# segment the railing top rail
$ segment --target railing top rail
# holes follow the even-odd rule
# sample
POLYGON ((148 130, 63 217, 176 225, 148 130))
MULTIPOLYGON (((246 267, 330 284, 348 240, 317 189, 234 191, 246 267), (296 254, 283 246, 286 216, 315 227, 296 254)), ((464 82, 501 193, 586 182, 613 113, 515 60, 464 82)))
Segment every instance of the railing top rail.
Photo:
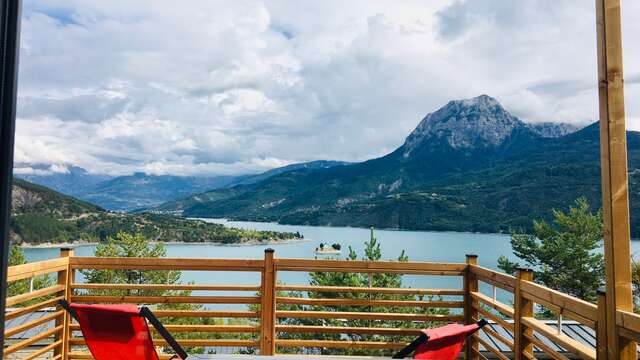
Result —
POLYGON ((53 272, 65 270, 69 263, 69 258, 64 257, 62 258, 58 258, 28 263, 20 265, 10 266, 8 269, 8 274, 7 281, 10 282, 53 272))
POLYGON ((71 257, 69 261, 72 268, 77 269, 132 269, 155 270, 196 270, 219 271, 261 271, 264 266, 264 261, 255 259, 211 259, 171 258, 118 258, 96 257, 71 257))
POLYGON ((505 290, 513 292, 515 289, 517 280, 514 276, 503 273, 487 268, 476 265, 469 265, 469 269, 472 273, 476 275, 480 281, 486 282, 501 288, 505 290))

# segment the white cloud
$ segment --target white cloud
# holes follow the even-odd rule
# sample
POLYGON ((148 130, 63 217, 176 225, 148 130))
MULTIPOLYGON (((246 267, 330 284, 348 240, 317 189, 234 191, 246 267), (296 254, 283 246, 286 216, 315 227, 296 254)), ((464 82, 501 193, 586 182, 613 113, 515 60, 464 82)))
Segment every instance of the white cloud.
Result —
MULTIPOLYGON (((470 97, 485 93, 498 97, 510 111, 528 121, 591 122, 597 118, 594 4, 582 1, 523 0, 519 2, 482 0, 331 1, 312 2, 241 0, 191 1, 179 4, 167 1, 27 0, 24 5, 16 162, 27 164, 77 165, 97 173, 123 174, 139 171, 157 174, 236 174, 260 171, 294 162, 318 159, 361 160, 391 152, 424 115, 452 99, 470 97)), ((640 2, 623 3, 629 127, 640 129, 640 105, 634 100, 640 93, 640 46, 628 39, 640 31, 640 2)))

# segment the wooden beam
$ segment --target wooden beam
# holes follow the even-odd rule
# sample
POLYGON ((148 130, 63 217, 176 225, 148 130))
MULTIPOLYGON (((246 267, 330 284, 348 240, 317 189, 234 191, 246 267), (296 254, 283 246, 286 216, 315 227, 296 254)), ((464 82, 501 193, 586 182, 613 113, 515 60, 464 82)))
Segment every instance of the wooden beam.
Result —
POLYGON ((606 279, 607 313, 606 317, 608 358, 615 359, 637 359, 636 346, 633 341, 618 337, 616 326, 616 310, 632 311, 633 305, 631 282, 631 265, 627 153, 624 101, 624 91, 620 0, 596 0, 599 105, 600 111, 601 175, 602 185, 605 266, 606 279))
MULTIPOLYGON (((478 278, 471 272, 470 267, 472 265, 477 265, 477 255, 472 255, 468 254, 466 257, 466 263, 468 266, 465 272, 464 279, 464 289, 465 293, 464 300, 464 315, 466 324, 471 324, 477 321, 478 313, 472 305, 476 300, 470 295, 473 293, 478 291, 478 278)), ((471 337, 466 341, 465 359, 470 360, 477 360, 480 358, 476 354, 479 349, 479 342, 471 337)))
POLYGON ((597 298, 598 316, 596 326, 596 342, 597 360, 607 360, 607 334, 606 317, 607 313, 606 310, 606 292, 602 289, 598 289, 597 294, 597 298))
POLYGON ((533 309, 534 305, 532 301, 522 296, 521 285, 523 281, 533 281, 533 272, 529 269, 522 268, 517 270, 516 283, 516 288, 514 296, 514 350, 515 360, 522 360, 531 357, 533 354, 533 344, 528 340, 527 335, 533 335, 532 330, 530 329, 524 324, 523 319, 526 318, 533 317, 533 309))
POLYGON ((261 283, 261 321, 260 344, 260 355, 273 355, 275 352, 275 341, 276 331, 275 333, 276 317, 275 313, 276 307, 276 271, 274 263, 274 249, 266 249, 264 257, 264 268, 262 272, 261 283))

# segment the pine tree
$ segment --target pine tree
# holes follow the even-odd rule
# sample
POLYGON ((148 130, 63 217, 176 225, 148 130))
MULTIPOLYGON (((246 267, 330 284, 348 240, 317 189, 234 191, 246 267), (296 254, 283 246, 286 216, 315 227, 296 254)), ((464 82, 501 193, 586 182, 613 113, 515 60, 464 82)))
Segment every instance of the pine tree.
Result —
MULTIPOLYGON (((553 210, 554 222, 550 224, 544 221, 534 221, 532 234, 517 232, 511 233, 511 244, 515 255, 524 262, 525 266, 534 269, 534 281, 556 290, 590 301, 595 301, 597 288, 602 285, 604 277, 604 263, 603 254, 597 250, 601 249, 603 232, 601 212, 591 213, 588 201, 584 198, 580 198, 575 201, 575 206, 570 207, 568 212, 553 210)), ((523 266, 519 263, 509 261, 504 255, 498 259, 498 267, 508 273, 514 273, 516 268, 523 266)))

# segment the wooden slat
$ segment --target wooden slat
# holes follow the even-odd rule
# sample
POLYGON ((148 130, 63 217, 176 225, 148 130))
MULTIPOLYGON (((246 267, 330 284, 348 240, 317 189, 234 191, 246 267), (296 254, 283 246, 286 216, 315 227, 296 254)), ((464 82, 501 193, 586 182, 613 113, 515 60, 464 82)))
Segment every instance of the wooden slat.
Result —
POLYGON ((366 272, 387 272, 390 270, 405 271, 457 273, 461 274, 466 268, 466 264, 458 263, 440 263, 418 262, 380 261, 344 260, 322 260, 300 259, 274 259, 275 265, 278 271, 327 271, 366 272))
POLYGON ((523 293, 523 297, 532 301, 537 304, 542 306, 546 308, 557 315, 562 314, 564 318, 569 318, 589 327, 594 328, 597 322, 593 320, 580 315, 570 309, 563 308, 544 299, 538 297, 529 293, 523 293))
POLYGON ((550 340, 564 348, 580 356, 585 359, 596 359, 596 350, 571 338, 564 334, 558 335, 557 329, 553 328, 534 318, 530 317, 523 317, 522 322, 525 326, 539 333, 550 340))
POLYGON ((514 349, 514 344, 511 340, 500 334, 495 331, 488 326, 484 326, 482 329, 487 335, 495 339, 496 339, 505 345, 513 351, 514 349))
POLYGON ((617 326, 621 327, 626 329, 640 334, 640 315, 630 312, 618 310, 616 314, 616 322, 617 326))
POLYGON ((4 351, 4 355, 6 356, 20 350, 25 348, 41 340, 51 336, 63 330, 65 328, 62 326, 58 326, 45 331, 32 337, 11 345, 7 347, 5 347, 4 351))
POLYGON ((597 306, 594 304, 560 292, 555 290, 550 289, 530 281, 523 281, 521 287, 522 291, 535 296, 536 298, 541 299, 562 309, 566 309, 582 317, 592 321, 594 324, 597 319, 597 306))
POLYGON ((377 341, 346 341, 335 340, 337 341, 329 340, 298 340, 278 339, 275 341, 277 346, 286 347, 304 347, 309 348, 313 347, 318 348, 346 348, 369 349, 387 349, 398 350, 403 348, 408 344, 377 341))
POLYGON ((60 292, 65 291, 66 287, 63 285, 56 285, 41 289, 28 293, 17 295, 6 299, 6 307, 12 306, 41 297, 52 295, 60 292))
POLYGON ((475 304, 473 304, 474 308, 481 314, 486 318, 495 322, 499 324, 505 329, 513 333, 514 331, 514 324, 510 323, 503 319, 488 311, 484 308, 475 304))
POLYGON ((286 297, 277 297, 277 304, 284 304, 314 305, 319 306, 368 306, 391 307, 410 307, 433 308, 463 308, 463 302, 459 301, 407 301, 385 300, 350 299, 324 299, 308 298, 286 297))
POLYGON ((479 336, 476 332, 471 336, 473 337, 488 351, 494 354, 498 359, 505 360, 510 360, 507 356, 503 354, 497 349, 479 336))
POLYGON ((617 328, 618 334, 618 336, 621 337, 631 340, 636 341, 640 341, 640 333, 635 332, 625 328, 619 327, 617 328))
POLYGON ((276 325, 276 332, 289 333, 314 333, 318 334, 322 333, 341 334, 374 334, 392 336, 409 336, 418 335, 421 333, 421 329, 400 328, 352 327, 324 326, 309 326, 287 325, 276 325))
POLYGON ((43 301, 39 303, 19 308, 15 310, 9 312, 5 314, 5 321, 10 320, 23 315, 40 310, 44 308, 55 306, 60 300, 65 299, 62 295, 54 298, 43 301))
POLYGON ((36 276, 66 270, 68 263, 68 258, 57 258, 54 259, 18 265, 9 267, 7 281, 11 282, 36 276))
POLYGON ((325 292, 330 293, 366 293, 389 294, 403 294, 408 295, 412 294, 419 295, 454 296, 460 296, 464 295, 464 291, 459 289, 431 289, 409 288, 387 288, 371 287, 372 288, 363 287, 324 286, 301 285, 278 285, 275 290, 282 291, 295 291, 316 292, 321 293, 325 292))
POLYGON ((197 318, 197 317, 204 318, 260 318, 260 312, 250 311, 224 311, 202 310, 155 310, 154 315, 159 318, 164 317, 175 317, 180 318, 184 317, 197 318))
POLYGON ((70 264, 73 269, 104 269, 123 270, 128 269, 151 270, 181 270, 224 271, 261 271, 263 266, 263 260, 231 259, 210 259, 164 258, 109 258, 87 257, 71 257, 70 264))
MULTIPOLYGON (((231 339, 179 339, 179 344, 185 347, 212 347, 216 346, 223 347, 259 347, 259 341, 255 340, 231 339)), ((85 345, 85 339, 75 337, 69 339, 69 344, 73 346, 85 345)), ((163 338, 154 338, 153 342, 155 346, 168 346, 168 344, 163 338)))
POLYGON ((88 352, 83 352, 77 351, 79 352, 69 352, 68 355, 69 359, 80 359, 85 360, 94 359, 92 355, 88 352))
POLYGON ((481 293, 477 292, 472 292, 470 296, 485 305, 490 307, 498 311, 504 315, 513 318, 514 314, 514 309, 511 307, 503 303, 496 300, 495 301, 491 298, 481 293))
POLYGON ((541 350, 551 357, 556 360, 571 360, 565 356, 538 339, 534 336, 530 334, 525 334, 528 340, 541 350))
POLYGON ((260 297, 252 296, 86 296, 73 296, 71 301, 79 303, 123 303, 146 304, 175 303, 208 304, 255 304, 260 303, 260 297))
POLYGON ((469 267, 470 271, 476 275, 480 281, 486 282, 508 291, 512 292, 515 290, 515 286, 516 280, 514 276, 509 275, 495 271, 490 269, 475 265, 470 265, 469 267))
MULTIPOLYGON (((75 352, 69 353, 68 359, 78 359, 89 360, 94 359, 89 352, 81 352, 77 351, 79 352, 75 352)), ((172 360, 174 355, 172 354, 158 354, 159 359, 164 360, 172 360)))
POLYGON ((481 360, 487 360, 489 359, 477 349, 473 348, 471 349, 474 355, 476 356, 481 360))
POLYGON ((120 290, 141 290, 145 291, 150 290, 165 290, 169 291, 174 290, 201 291, 260 291, 260 286, 252 285, 206 285, 184 284, 173 284, 169 285, 165 284, 86 284, 88 283, 82 284, 79 283, 71 285, 71 289, 97 289, 120 290))
POLYGON ((21 333, 27 330, 37 326, 54 320, 63 316, 65 311, 57 311, 44 316, 12 328, 5 330, 4 335, 5 338, 21 333))
MULTIPOLYGON (((185 325, 170 325, 163 325, 170 333, 195 332, 218 333, 258 333, 260 329, 258 326, 242 325, 199 325, 195 324, 185 325)), ((73 323, 68 327, 73 331, 79 331, 80 327, 78 323, 73 323)), ((155 328, 150 327, 150 331, 157 332, 155 328)))
POLYGON ((40 357, 41 356, 46 353, 53 350, 59 346, 62 345, 62 340, 58 340, 39 349, 30 353, 25 357, 21 360, 33 360, 40 357))
POLYGON ((286 267, 288 268, 278 271, 302 272, 306 273, 313 272, 334 272, 338 273, 342 272, 365 273, 380 273, 387 274, 412 275, 446 276, 462 276, 465 272, 455 270, 451 271, 429 270, 403 269, 350 269, 352 270, 342 267, 334 268, 326 267, 286 267))
POLYGON ((421 314, 409 313, 382 313, 360 312, 314 311, 276 311, 276 316, 279 318, 303 318, 326 319, 352 319, 375 320, 390 320, 413 321, 456 322, 460 322, 464 320, 462 315, 421 314))

